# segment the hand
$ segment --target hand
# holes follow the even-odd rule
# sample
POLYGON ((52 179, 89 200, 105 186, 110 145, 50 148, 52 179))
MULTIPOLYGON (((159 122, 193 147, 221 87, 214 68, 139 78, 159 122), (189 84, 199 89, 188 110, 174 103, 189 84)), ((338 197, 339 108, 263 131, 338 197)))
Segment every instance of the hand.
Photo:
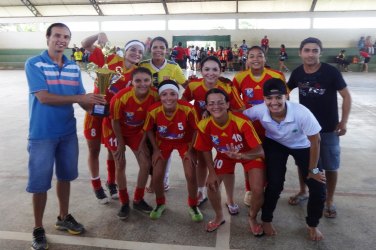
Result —
POLYGON ((112 151, 113 157, 114 155, 114 160, 118 162, 119 164, 117 165, 122 166, 124 161, 125 161, 125 145, 120 145, 120 143, 117 147, 116 151, 112 151))
POLYGON ((215 173, 211 174, 209 172, 208 178, 206 184, 207 188, 214 191, 214 192, 218 192, 217 191, 219 187, 220 183, 218 176, 215 173))
POLYGON ((103 96, 99 94, 87 93, 89 94, 82 95, 82 97, 80 99, 80 103, 85 104, 105 104, 107 103, 104 97, 105 96, 103 96))
POLYGON ((339 136, 345 135, 347 131, 347 127, 345 122, 341 121, 336 127, 335 131, 338 135, 339 136))
POLYGON ((191 166, 194 167, 197 165, 197 158, 193 151, 191 150, 189 150, 184 156, 183 161, 187 160, 188 161, 189 161, 191 166))
POLYGON ((97 42, 99 46, 100 45, 103 48, 106 44, 108 41, 108 39, 105 33, 103 32, 102 32, 98 34, 97 42))
POLYGON ((321 170, 318 174, 314 174, 310 172, 309 173, 307 177, 307 179, 310 179, 311 178, 317 181, 322 183, 326 183, 326 180, 325 173, 322 171, 321 170))
POLYGON ((155 164, 157 164, 159 160, 163 159, 163 157, 160 150, 158 149, 154 150, 153 149, 152 160, 152 165, 153 167, 157 165, 155 164))
POLYGON ((242 153, 239 153, 239 149, 236 148, 232 142, 229 146, 227 143, 226 148, 227 146, 227 151, 224 152, 227 156, 233 159, 237 159, 238 160, 242 158, 242 153))

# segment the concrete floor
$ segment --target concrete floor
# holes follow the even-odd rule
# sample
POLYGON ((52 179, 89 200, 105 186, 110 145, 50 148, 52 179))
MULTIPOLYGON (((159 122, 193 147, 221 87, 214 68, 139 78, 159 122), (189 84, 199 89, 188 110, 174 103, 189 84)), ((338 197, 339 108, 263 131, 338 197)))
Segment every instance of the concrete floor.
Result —
MULTIPOLYGON (((240 207, 240 215, 231 217, 225 212, 226 222, 216 233, 206 233, 203 226, 214 214, 209 203, 203 204, 204 223, 192 223, 186 208, 186 190, 184 176, 180 160, 177 154, 173 154, 173 164, 171 176, 171 189, 167 193, 167 210, 159 221, 151 221, 147 215, 132 210, 129 218, 122 222, 115 216, 120 206, 116 200, 107 205, 98 204, 91 189, 86 161, 87 149, 82 130, 84 112, 77 105, 76 112, 80 150, 79 171, 81 177, 72 183, 70 211, 87 229, 86 233, 80 236, 70 236, 54 229, 57 212, 57 202, 54 188, 50 191, 44 219, 44 223, 51 249, 70 249, 74 250, 99 249, 235 249, 375 249, 376 239, 376 171, 374 167, 376 160, 376 135, 375 131, 376 115, 376 73, 343 73, 353 97, 353 105, 348 127, 348 134, 342 138, 342 161, 335 200, 338 210, 338 217, 334 219, 321 219, 320 228, 326 238, 319 243, 308 241, 305 225, 305 205, 292 207, 287 204, 288 197, 294 193, 298 186, 296 169, 291 160, 286 177, 285 189, 276 209, 274 224, 278 232, 278 236, 257 238, 250 234, 247 224, 247 210, 242 201, 244 197, 242 172, 240 166, 236 172, 236 200, 240 207)), ((0 249, 29 249, 33 224, 31 197, 25 190, 27 179, 27 163, 28 155, 26 150, 28 125, 28 90, 24 72, 20 70, 0 71, 0 114, 1 120, 0 139, 0 196, 3 200, 0 204, 1 217, 0 222, 0 249)), ((129 183, 129 192, 132 197, 138 168, 132 155, 127 154, 128 165, 127 172, 129 183)), ((105 150, 101 154, 101 178, 105 180, 105 150)), ((85 86, 89 92, 92 88, 92 80, 83 73, 85 86)), ((154 195, 146 194, 146 200, 154 205, 154 195)), ((292 100, 297 100, 297 91, 292 91, 292 100)), ((232 79, 232 74, 225 74, 232 79)))

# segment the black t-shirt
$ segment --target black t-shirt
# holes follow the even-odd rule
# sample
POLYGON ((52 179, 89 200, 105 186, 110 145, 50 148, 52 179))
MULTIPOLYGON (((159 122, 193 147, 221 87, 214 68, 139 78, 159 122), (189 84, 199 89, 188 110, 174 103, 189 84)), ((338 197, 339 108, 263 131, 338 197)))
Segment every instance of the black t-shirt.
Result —
POLYGON ((288 82, 289 89, 291 90, 297 87, 299 88, 299 101, 311 111, 319 122, 322 128, 321 132, 333 132, 335 129, 339 121, 337 95, 337 91, 343 89, 347 86, 340 72, 334 67, 326 63, 321 63, 320 68, 315 73, 309 74, 305 73, 302 65, 295 69, 292 73, 288 82))

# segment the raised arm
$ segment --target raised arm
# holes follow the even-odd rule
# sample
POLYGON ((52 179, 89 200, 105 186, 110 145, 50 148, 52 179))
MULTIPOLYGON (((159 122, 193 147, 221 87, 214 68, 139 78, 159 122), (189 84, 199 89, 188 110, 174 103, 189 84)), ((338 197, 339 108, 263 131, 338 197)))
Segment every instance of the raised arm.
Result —
POLYGON ((101 32, 101 33, 96 34, 88 37, 83 40, 82 40, 81 44, 83 48, 91 52, 93 51, 95 47, 94 44, 97 40, 97 44, 102 47, 108 42, 108 39, 105 33, 101 32))

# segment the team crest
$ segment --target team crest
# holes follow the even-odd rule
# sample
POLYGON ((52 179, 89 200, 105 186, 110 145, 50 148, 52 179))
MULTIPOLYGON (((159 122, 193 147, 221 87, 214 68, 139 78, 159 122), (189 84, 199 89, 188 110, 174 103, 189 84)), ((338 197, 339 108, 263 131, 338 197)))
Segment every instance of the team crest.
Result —
POLYGON ((157 129, 159 134, 164 135, 167 133, 167 126, 158 126, 157 129))
POLYGON ((200 109, 204 110, 207 108, 205 107, 206 105, 205 101, 198 101, 200 109))
POLYGON ((246 88, 245 91, 246 96, 250 98, 253 98, 254 96, 254 89, 252 88, 246 88))
POLYGON ((219 145, 220 141, 219 142, 219 137, 216 135, 211 135, 211 139, 213 143, 213 144, 218 145, 219 145))
POLYGON ((134 118, 134 113, 132 112, 125 112, 126 120, 128 122, 133 120, 134 118))

